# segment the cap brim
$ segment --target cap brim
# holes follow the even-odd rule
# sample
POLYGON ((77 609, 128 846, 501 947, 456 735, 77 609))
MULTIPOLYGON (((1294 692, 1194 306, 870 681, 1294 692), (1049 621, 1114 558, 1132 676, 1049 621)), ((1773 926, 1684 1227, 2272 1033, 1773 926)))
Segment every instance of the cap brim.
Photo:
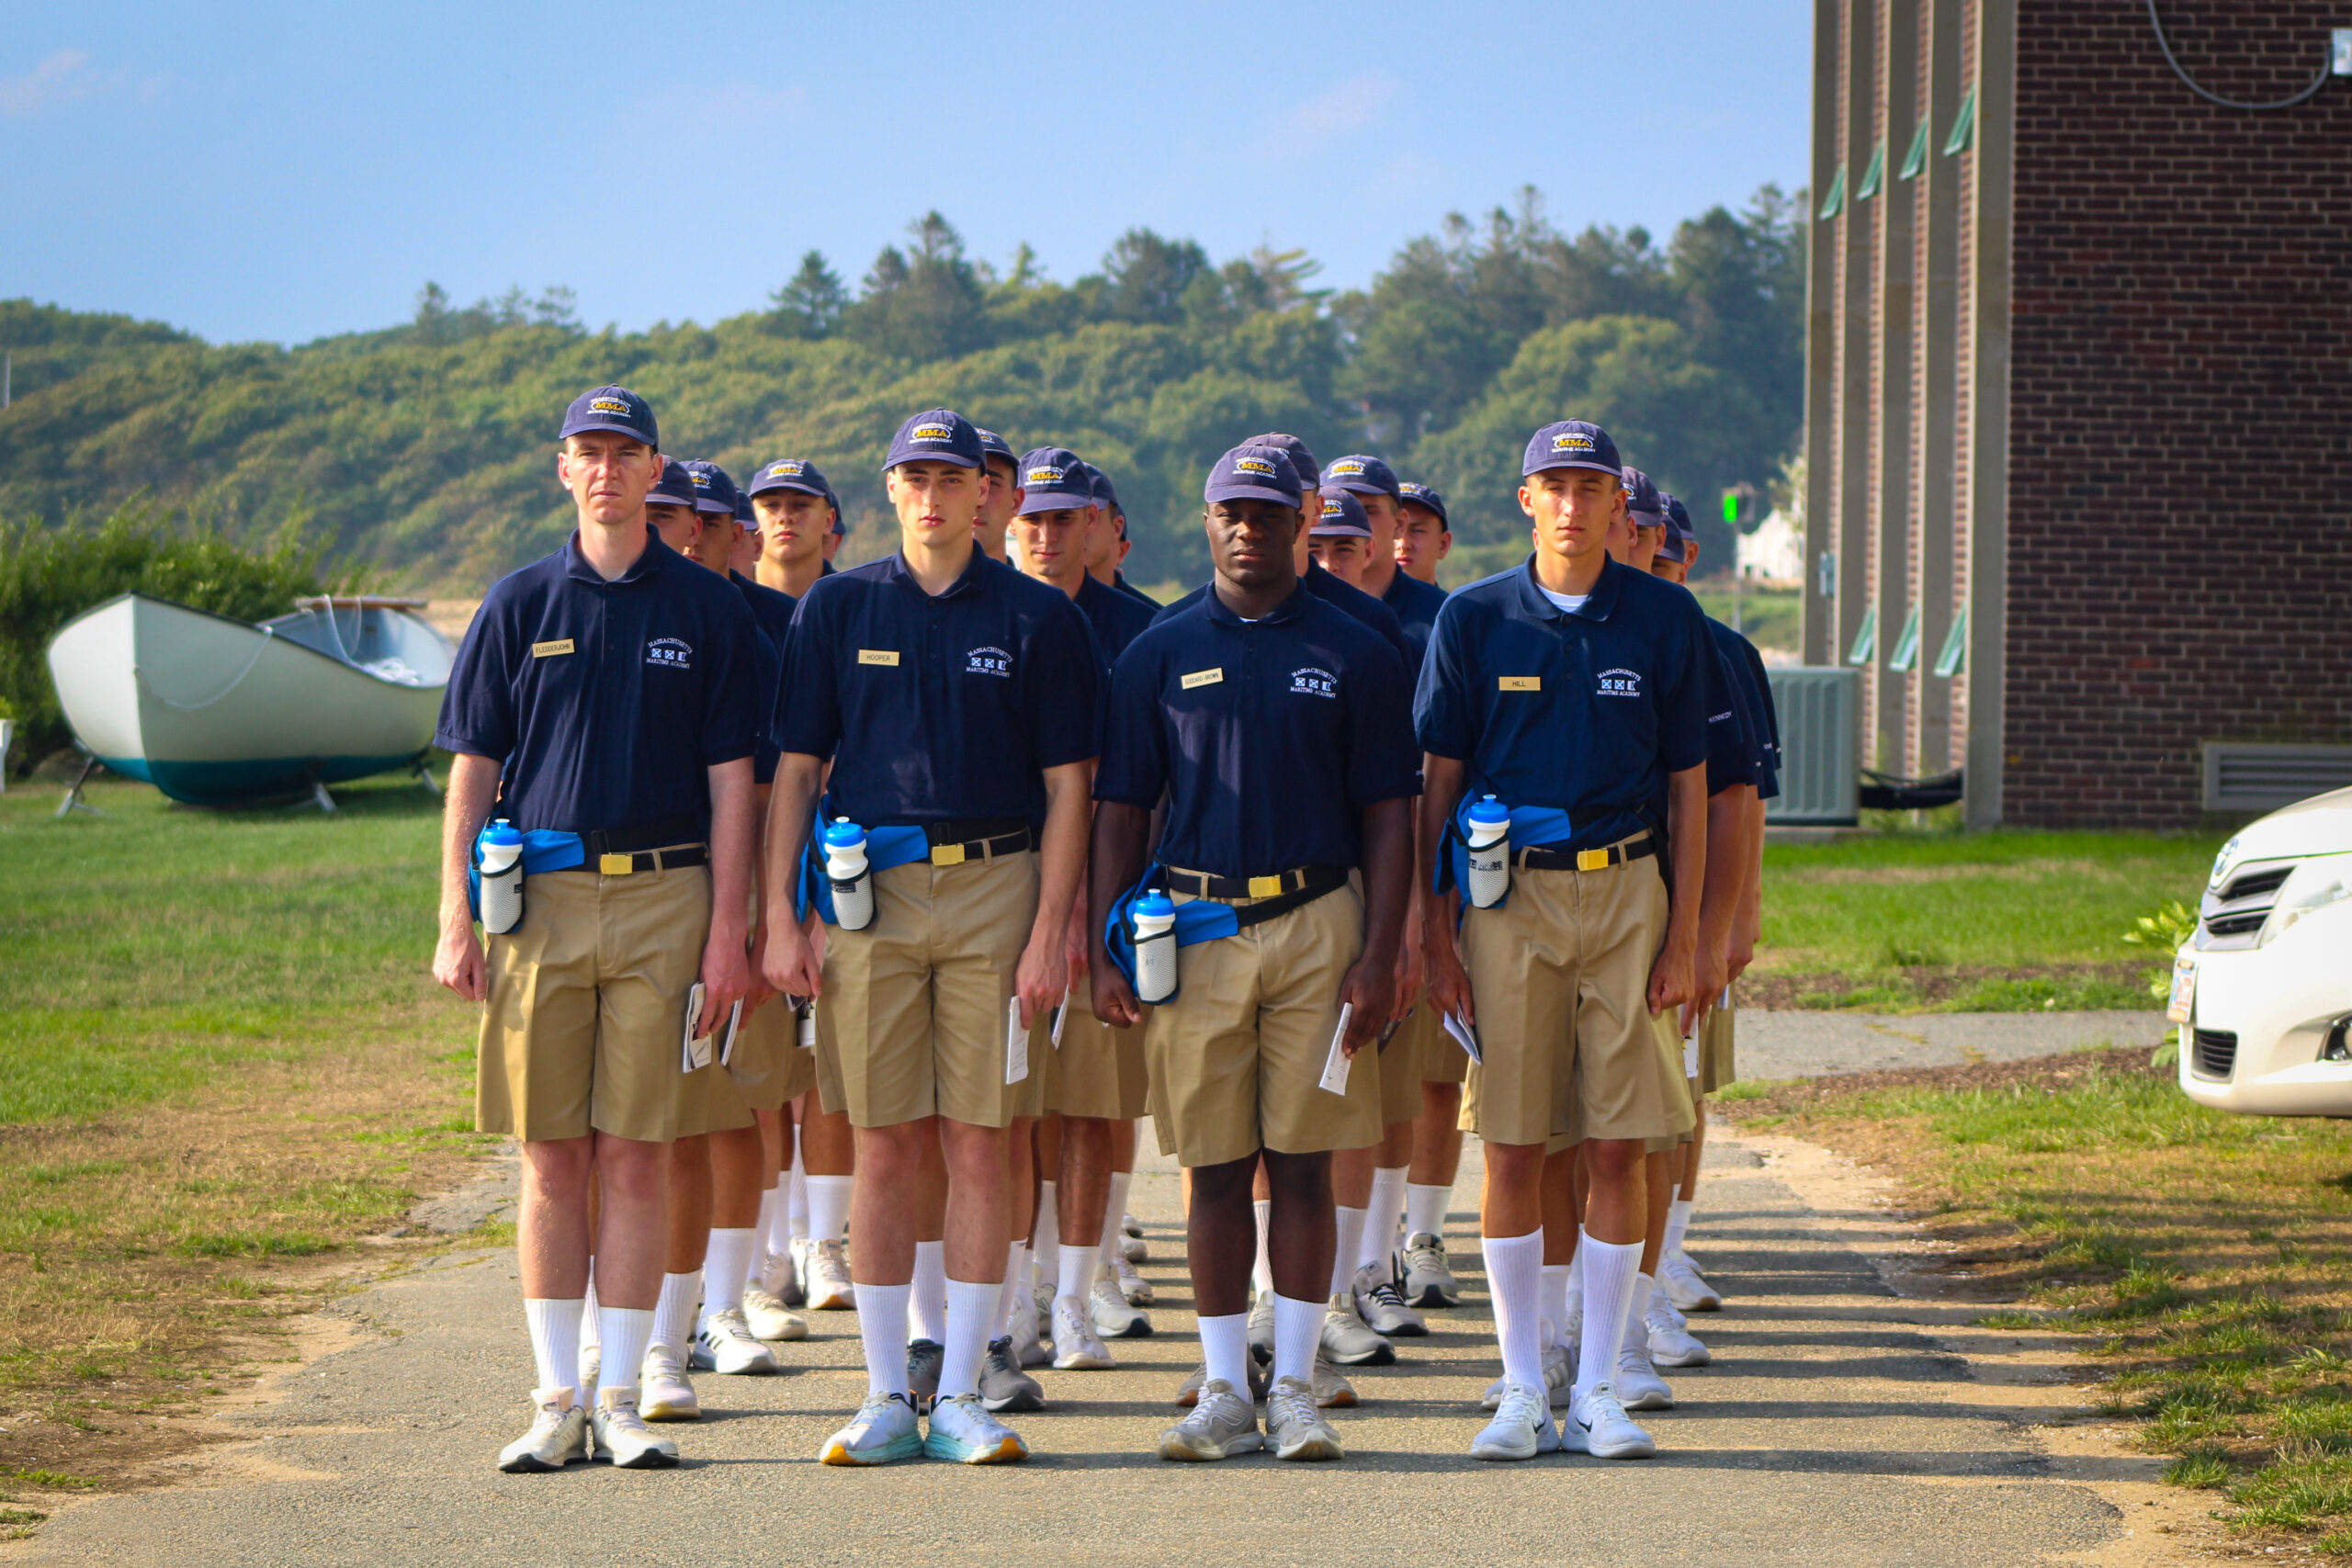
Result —
POLYGON ((658 492, 650 492, 646 498, 646 504, 674 506, 695 510, 695 503, 693 498, 684 498, 658 492))
POLYGON ((790 479, 777 479, 756 484, 746 491, 746 495, 754 498, 763 494, 787 491, 824 499, 828 493, 821 488, 804 481, 790 479))
POLYGON ((1354 479, 1333 479, 1326 478, 1323 488, 1339 488, 1358 495, 1385 495, 1399 500, 1398 492, 1371 481, 1354 479))
POLYGON ((1606 465, 1594 460, 1569 459, 1558 461, 1547 461, 1534 467, 1523 468, 1522 478, 1531 477, 1536 474, 1557 469, 1578 468, 1601 472, 1622 479, 1623 474, 1622 467, 1606 465))
POLYGON ((609 431, 629 436, 652 447, 657 447, 653 438, 640 428, 615 420, 601 418, 567 423, 560 432, 559 441, 567 439, 573 435, 599 430, 609 431))
POLYGON ((1081 495, 1073 492, 1048 491, 1024 491, 1023 500, 1016 510, 1015 516, 1026 516, 1046 512, 1069 510, 1085 510, 1098 505, 1091 494, 1081 495))
POLYGON ((1635 527, 1663 527, 1668 525, 1668 516, 1662 512, 1646 512, 1629 509, 1629 516, 1635 527))
POLYGON ((1297 509, 1303 509, 1302 497, 1272 487, 1241 484, 1207 488, 1204 499, 1211 503, 1237 500, 1257 500, 1270 502, 1297 509))
POLYGON ((985 468, 985 461, 956 453, 918 449, 893 453, 884 466, 885 470, 908 463, 919 461, 936 461, 967 468, 981 469, 985 468))
POLYGON ((723 505, 715 503, 697 498, 695 505, 698 513, 708 515, 724 515, 731 518, 736 514, 732 505, 723 505))
POLYGON ((1309 529, 1309 537, 1345 536, 1369 539, 1372 536, 1370 530, 1350 524, 1318 525, 1309 529))

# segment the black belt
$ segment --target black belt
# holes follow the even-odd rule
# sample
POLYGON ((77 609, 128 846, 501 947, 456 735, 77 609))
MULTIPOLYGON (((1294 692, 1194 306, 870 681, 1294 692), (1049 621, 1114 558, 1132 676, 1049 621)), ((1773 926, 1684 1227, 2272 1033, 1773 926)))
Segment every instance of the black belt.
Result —
POLYGON ((590 856, 618 853, 703 841, 707 833, 700 816, 685 815, 618 829, 591 830, 581 835, 590 856))
POLYGON ((1603 870, 1657 853, 1657 839, 1646 836, 1639 840, 1602 849, 1566 851, 1544 846, 1530 847, 1513 852, 1511 858, 1514 864, 1524 869, 1568 869, 1591 872, 1603 870))
POLYGON ((669 869, 680 869, 707 864, 708 859, 707 845, 696 843, 665 848, 656 851, 625 852, 604 852, 595 857, 595 869, 603 875, 622 875, 669 869))
POLYGON ((1345 868, 1317 865, 1298 868, 1270 876, 1233 877, 1168 867, 1165 872, 1170 888, 1198 897, 1224 900, 1274 897, 1295 892, 1329 892, 1346 882, 1350 874, 1345 868))
POLYGON ((1019 818, 986 818, 927 823, 923 825, 929 846, 929 862, 935 866, 951 866, 971 860, 986 860, 1028 851, 1035 847, 1035 836, 1030 825, 1019 818))

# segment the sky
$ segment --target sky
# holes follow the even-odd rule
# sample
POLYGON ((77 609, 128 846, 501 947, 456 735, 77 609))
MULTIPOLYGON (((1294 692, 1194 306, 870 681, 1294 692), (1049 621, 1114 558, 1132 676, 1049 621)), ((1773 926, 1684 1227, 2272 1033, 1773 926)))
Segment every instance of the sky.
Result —
POLYGON ((215 341, 300 341, 407 320, 427 278, 458 300, 567 285, 590 326, 715 320, 760 306, 813 246, 854 287, 877 252, 931 208, 958 226, 973 256, 1004 266, 1025 241, 1051 277, 1087 273, 1130 226, 1195 238, 1219 261, 1261 245, 1308 248, 1329 287, 1363 286, 1408 238, 1539 188, 1555 223, 1644 225, 1663 237, 1680 218, 1804 177, 1811 6, 1797 0, 1553 0, 1542 6, 1456 0, 1447 6, 1005 4, 962 12, 783 3, 591 8, 530 3, 375 6, 36 3, 13 8, 0 45, 0 296, 164 320, 215 341))

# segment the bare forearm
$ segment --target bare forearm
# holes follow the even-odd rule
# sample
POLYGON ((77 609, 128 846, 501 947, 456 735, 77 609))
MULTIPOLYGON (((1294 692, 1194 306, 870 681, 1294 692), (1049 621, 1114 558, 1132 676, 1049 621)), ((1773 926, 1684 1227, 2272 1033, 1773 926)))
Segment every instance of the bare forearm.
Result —
POLYGON ((1461 795, 1465 774, 1464 763, 1458 760, 1423 753, 1423 792, 1419 801, 1415 854, 1415 888, 1427 889, 1434 886, 1436 858, 1445 841, 1446 828, 1461 795))
POLYGON ((1747 829, 1752 785, 1736 785, 1709 797, 1707 805, 1707 851, 1700 917, 1700 943, 1710 951, 1722 952, 1738 916, 1748 869, 1747 829))
POLYGON ((494 805, 500 772, 498 760, 459 752, 454 755, 444 802, 440 918, 443 926, 471 924, 468 883, 473 844, 494 805))
POLYGON ((1102 958, 1102 939, 1113 906, 1143 873, 1152 814, 1130 805, 1108 801, 1098 803, 1094 812, 1089 865, 1090 886, 1088 927, 1091 954, 1102 958))
POLYGON ((1669 840, 1673 870, 1668 942, 1686 953, 1696 950, 1707 863, 1707 804, 1703 764, 1671 774, 1669 778, 1669 840))
POLYGON ((708 853, 713 901, 711 930, 714 940, 725 935, 740 945, 746 931, 748 901, 753 881, 750 863, 753 849, 753 784, 751 760, 741 759, 708 769, 711 818, 708 853))
POLYGON ((1032 937, 1060 940, 1078 896, 1086 860, 1092 811, 1091 797, 1092 763, 1089 761, 1046 770, 1048 805, 1041 848, 1039 901, 1032 937))
POLYGON ((793 907, 797 880, 797 870, 807 841, 823 773, 822 760, 806 754, 789 753, 781 758, 770 789, 762 854, 766 923, 771 931, 796 921, 793 907))
POLYGON ((1384 969, 1393 967, 1410 898, 1410 881, 1414 852, 1411 800, 1399 799, 1378 802, 1365 810, 1363 820, 1363 876, 1366 897, 1365 958, 1384 969))

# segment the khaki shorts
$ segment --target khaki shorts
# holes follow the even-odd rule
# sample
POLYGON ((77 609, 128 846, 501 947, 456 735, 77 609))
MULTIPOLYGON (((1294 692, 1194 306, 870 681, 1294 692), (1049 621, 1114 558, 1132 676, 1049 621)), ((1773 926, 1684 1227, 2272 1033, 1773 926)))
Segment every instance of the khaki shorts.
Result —
POLYGON ((1668 901, 1654 856, 1596 871, 1518 869, 1503 908, 1465 910, 1459 940, 1469 978, 1483 1062, 1469 1072, 1460 1125, 1487 1141, 1515 1145, 1546 1144, 1554 1137, 1644 1140, 1687 1132, 1695 1121, 1679 1058, 1669 1065, 1645 999, 1649 973, 1665 934, 1668 901))
POLYGON ((1380 1073, 1360 1052, 1342 1096, 1318 1087, 1338 1020, 1340 984, 1363 948, 1363 905, 1352 889, 1343 887, 1233 936, 1183 947, 1179 955, 1180 995, 1173 1002, 1147 1010, 1145 1037, 1149 1073, 1148 1102, 1163 1151, 1189 1168, 1228 1163, 1269 1148, 1283 1153, 1313 1153, 1368 1146, 1380 1139, 1380 1073))
MULTIPOLYGON (((816 1045, 803 1052, 811 1061, 811 1091, 815 1097, 815 1109, 829 1114, 842 1114, 846 1108, 836 1058, 825 1047, 825 1032, 820 1023, 814 1032, 816 1045)), ((809 1002, 804 1010, 820 1021, 822 1014, 822 1002, 809 1002)))
POLYGON ((1467 1055, 1444 1027, 1436 1010, 1425 999, 1417 1005, 1399 1035, 1413 1035, 1422 1082, 1459 1084, 1465 1079, 1470 1063, 1467 1055))
POLYGON ((1418 1005, 1391 1037, 1385 1049, 1380 1049, 1381 1111, 1384 1127, 1411 1121, 1420 1113, 1421 1049, 1415 1035, 1429 1009, 1418 1005))
POLYGON ((1699 1094, 1707 1095, 1737 1080, 1735 1064, 1736 1004, 1724 1002, 1710 1010, 1702 1023, 1699 1038, 1700 1051, 1699 1094))
POLYGON ((1008 1011, 1017 964, 1034 921, 1039 892, 1035 853, 1025 851, 941 867, 922 861, 875 874, 876 918, 863 932, 828 927, 818 1017, 820 1051, 830 1057, 853 1125, 888 1127, 938 1113, 972 1125, 1003 1127, 1023 1108, 1027 1087, 1004 1083, 1008 1011))
POLYGON ((526 878, 524 919, 515 931, 487 938, 488 990, 478 1052, 476 1126, 531 1142, 583 1136, 592 1130, 648 1143, 673 1141, 685 1122, 707 1116, 707 1079, 680 1071, 685 1000, 696 979, 711 912, 707 868, 695 866, 607 877, 585 869, 542 873, 526 878))
MULTIPOLYGON (((1147 1113, 1148 1083, 1144 1025, 1115 1030, 1101 1022, 1093 1014, 1089 979, 1080 976, 1073 984, 1060 1046, 1046 1051, 1055 1060, 1051 1084, 1046 1096, 1046 1108, 1069 1116, 1134 1120, 1147 1113)), ((1038 1059, 1033 1047, 1033 1064, 1038 1059)))
POLYGON ((777 1111, 814 1083, 813 1054, 799 1047, 797 1016, 782 997, 772 997, 744 1019, 726 1066, 728 1072, 746 1105, 756 1111, 777 1111))

